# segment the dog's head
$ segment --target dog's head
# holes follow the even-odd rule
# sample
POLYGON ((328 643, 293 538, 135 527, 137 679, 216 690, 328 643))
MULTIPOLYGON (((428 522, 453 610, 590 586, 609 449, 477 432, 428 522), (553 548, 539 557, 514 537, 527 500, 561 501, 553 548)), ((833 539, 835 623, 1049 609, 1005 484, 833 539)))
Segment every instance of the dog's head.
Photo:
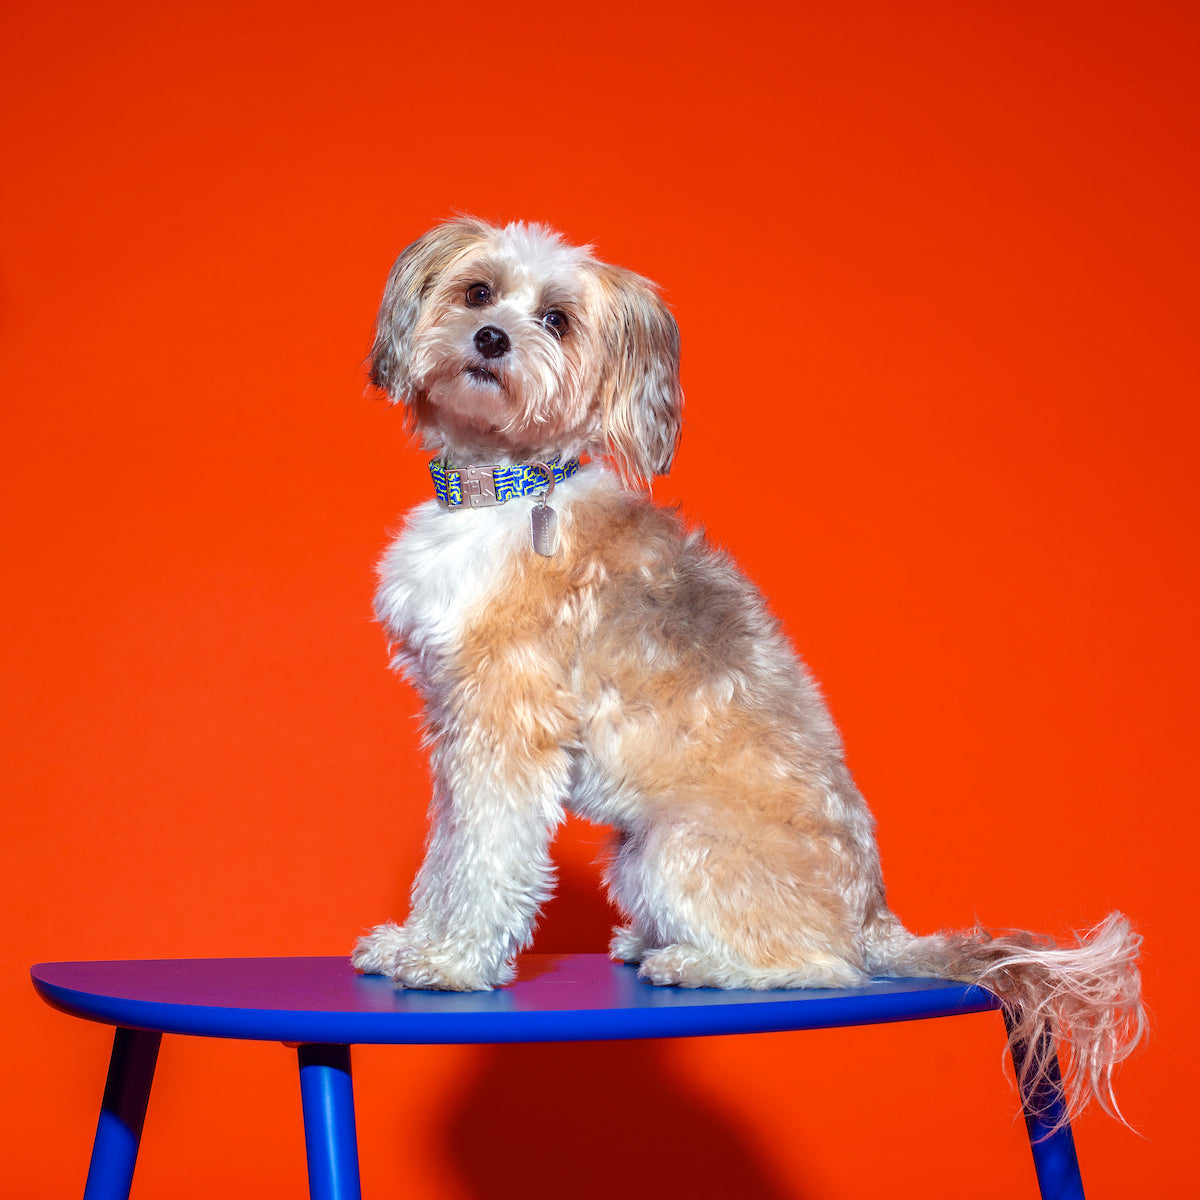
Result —
POLYGON ((680 432, 682 395, 679 379, 678 326, 652 284, 629 271, 598 262, 587 248, 570 246, 544 225, 511 224, 501 228, 461 218, 433 228, 403 251, 390 273, 378 318, 370 365, 371 382, 407 408, 427 447, 461 461, 487 461, 487 455, 530 459, 585 453, 611 456, 626 476, 644 480, 669 470, 680 432))

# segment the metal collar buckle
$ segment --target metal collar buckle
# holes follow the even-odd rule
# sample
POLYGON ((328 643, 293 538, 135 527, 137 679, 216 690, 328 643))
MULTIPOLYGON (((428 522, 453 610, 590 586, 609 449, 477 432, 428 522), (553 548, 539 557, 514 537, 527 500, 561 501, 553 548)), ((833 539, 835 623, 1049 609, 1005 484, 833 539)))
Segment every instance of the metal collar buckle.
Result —
POLYGON ((447 468, 447 475, 453 473, 459 476, 460 501, 448 500, 448 508, 455 509, 464 506, 471 508, 478 508, 496 506, 502 502, 496 496, 495 466, 474 466, 454 469, 447 468))

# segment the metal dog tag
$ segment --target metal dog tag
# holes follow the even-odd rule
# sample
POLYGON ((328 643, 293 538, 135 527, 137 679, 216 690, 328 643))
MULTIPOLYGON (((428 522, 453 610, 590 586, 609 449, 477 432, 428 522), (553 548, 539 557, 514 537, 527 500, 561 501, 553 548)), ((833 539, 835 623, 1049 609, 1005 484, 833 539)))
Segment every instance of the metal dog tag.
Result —
POLYGON ((557 513, 551 508, 543 500, 531 510, 531 527, 533 548, 539 555, 549 557, 555 554, 557 547, 557 513))

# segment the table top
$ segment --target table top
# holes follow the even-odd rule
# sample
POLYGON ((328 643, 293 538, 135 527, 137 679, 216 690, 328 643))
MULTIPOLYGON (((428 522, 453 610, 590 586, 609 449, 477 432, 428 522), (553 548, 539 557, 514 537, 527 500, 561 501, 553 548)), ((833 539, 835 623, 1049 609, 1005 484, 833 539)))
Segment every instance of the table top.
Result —
POLYGON ((984 989, 941 979, 881 979, 856 989, 754 991, 658 987, 639 980, 634 967, 612 962, 604 954, 528 955, 520 957, 516 982, 493 992, 453 993, 401 989, 382 976, 358 976, 344 958, 310 957, 100 961, 38 964, 31 972, 35 988, 49 1004, 72 1015, 108 1024, 172 1033, 301 1043, 398 1044, 543 1042, 690 1036, 806 1029, 909 1020, 996 1009, 1000 1002, 984 989))

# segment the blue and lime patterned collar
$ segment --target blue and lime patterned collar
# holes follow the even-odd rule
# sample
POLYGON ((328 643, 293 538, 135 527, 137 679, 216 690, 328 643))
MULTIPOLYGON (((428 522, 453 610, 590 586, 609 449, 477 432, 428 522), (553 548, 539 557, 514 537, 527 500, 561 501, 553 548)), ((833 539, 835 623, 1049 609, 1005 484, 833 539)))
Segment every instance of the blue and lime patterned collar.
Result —
POLYGON ((576 473, 581 464, 577 457, 562 463, 559 456, 541 462, 503 466, 477 466, 454 468, 437 459, 430 461, 429 466, 438 500, 451 509, 488 507, 502 504, 513 498, 542 494, 576 473))

